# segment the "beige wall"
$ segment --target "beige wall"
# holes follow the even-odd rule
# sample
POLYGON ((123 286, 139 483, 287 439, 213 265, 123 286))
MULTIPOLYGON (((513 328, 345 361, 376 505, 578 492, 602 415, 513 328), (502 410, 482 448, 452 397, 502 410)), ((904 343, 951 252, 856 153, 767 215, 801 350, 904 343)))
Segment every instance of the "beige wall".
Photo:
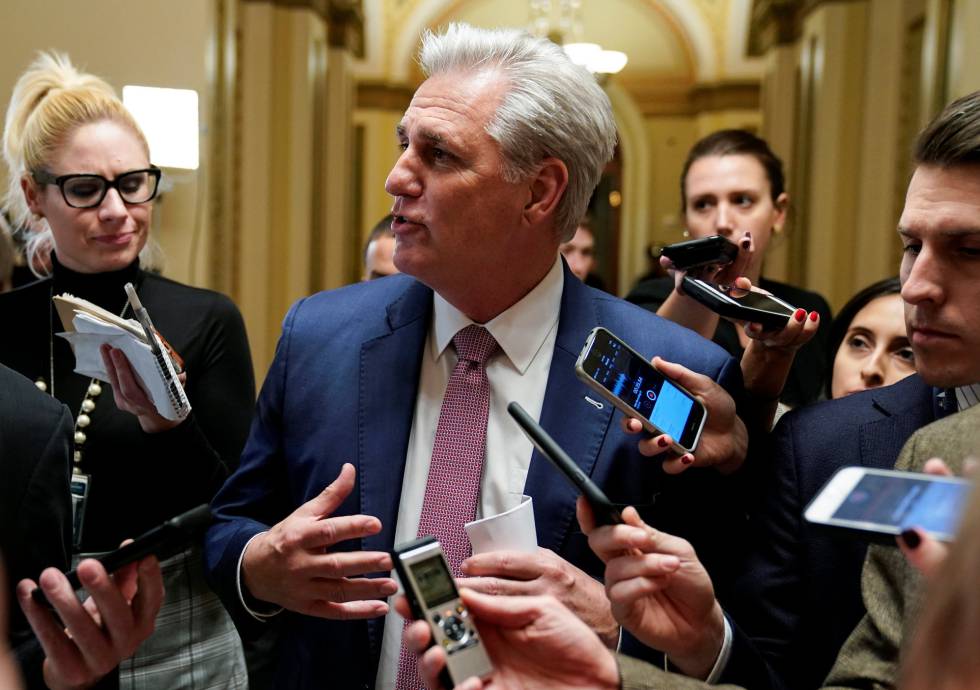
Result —
POLYGON ((657 117, 646 120, 651 155, 650 178, 650 240, 657 243, 668 243, 680 241, 683 222, 680 212, 679 176, 689 148, 698 139, 698 130, 692 117, 657 117))
POLYGON ((953 0, 950 20, 949 57, 946 97, 951 100, 980 89, 980 39, 980 3, 976 0, 953 0))
POLYGON ((363 127, 362 175, 360 208, 361 206, 361 226, 357 228, 359 240, 363 242, 370 230, 379 220, 390 212, 393 198, 386 193, 384 187, 387 176, 400 154, 394 131, 402 116, 402 112, 376 109, 360 109, 355 111, 353 119, 355 126, 363 127))
MULTIPOLYGON (((169 0, 165 2, 135 2, 124 0, 86 0, 82 2, 66 2, 62 0, 3 0, 0 4, 0 25, 3 29, 0 44, 0 93, 5 111, 15 81, 39 50, 54 49, 68 53, 77 65, 106 79, 119 91, 127 84, 193 89, 199 92, 201 123, 207 122, 208 104, 205 65, 211 6, 209 0, 169 0)), ((191 272, 191 251, 194 246, 204 247, 206 243, 193 241, 196 233, 205 232, 198 222, 199 184, 200 172, 167 169, 166 173, 174 188, 158 202, 154 233, 166 254, 165 274, 183 282, 204 283, 203 277, 191 272)), ((0 171, 0 180, 6 188, 7 170, 0 171)), ((202 151, 207 147, 202 138, 202 151)))

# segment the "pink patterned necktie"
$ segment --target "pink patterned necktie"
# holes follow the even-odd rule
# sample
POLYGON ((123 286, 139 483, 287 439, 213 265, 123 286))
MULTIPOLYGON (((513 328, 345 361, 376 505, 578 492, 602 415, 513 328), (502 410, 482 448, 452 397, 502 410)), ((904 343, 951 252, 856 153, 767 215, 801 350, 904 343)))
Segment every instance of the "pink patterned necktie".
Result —
MULTIPOLYGON (((453 339, 458 358, 447 385, 439 416, 417 536, 435 536, 440 542, 454 576, 459 576, 461 562, 470 555, 471 549, 463 524, 475 518, 484 461, 490 397, 490 388, 485 367, 488 360, 499 346, 486 328, 471 324, 458 332, 453 339)), ((417 690, 425 687, 418 675, 416 656, 406 648, 403 641, 400 651, 397 684, 397 690, 417 690)))

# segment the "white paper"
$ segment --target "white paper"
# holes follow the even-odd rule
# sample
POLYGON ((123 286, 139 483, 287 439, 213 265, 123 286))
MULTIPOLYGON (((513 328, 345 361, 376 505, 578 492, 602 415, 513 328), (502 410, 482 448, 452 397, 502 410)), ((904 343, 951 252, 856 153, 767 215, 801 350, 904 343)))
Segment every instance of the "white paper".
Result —
POLYGON ((531 496, 523 495, 520 504, 514 508, 497 515, 483 518, 464 525, 471 543, 473 554, 504 550, 521 551, 531 553, 537 552, 536 528, 531 496))
POLYGON ((124 352, 144 389, 152 400, 160 415, 174 421, 182 418, 174 408, 165 382, 158 371, 156 359, 149 346, 118 327, 83 313, 76 313, 72 322, 77 332, 57 334, 70 343, 76 358, 75 372, 107 382, 108 377, 100 351, 102 344, 108 344, 124 352))

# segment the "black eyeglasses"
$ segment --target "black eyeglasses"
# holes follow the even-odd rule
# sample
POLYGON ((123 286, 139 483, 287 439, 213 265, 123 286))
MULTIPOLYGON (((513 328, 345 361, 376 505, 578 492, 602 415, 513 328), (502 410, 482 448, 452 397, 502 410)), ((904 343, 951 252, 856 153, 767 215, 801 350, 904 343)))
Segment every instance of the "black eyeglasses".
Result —
POLYGON ((32 177, 40 184, 53 184, 58 186, 67 205, 74 208, 94 208, 101 204, 110 188, 115 188, 123 201, 129 204, 139 204, 148 202, 156 196, 162 171, 154 165, 146 169, 136 170, 123 173, 111 181, 97 174, 72 174, 57 176, 43 170, 33 172, 32 177))

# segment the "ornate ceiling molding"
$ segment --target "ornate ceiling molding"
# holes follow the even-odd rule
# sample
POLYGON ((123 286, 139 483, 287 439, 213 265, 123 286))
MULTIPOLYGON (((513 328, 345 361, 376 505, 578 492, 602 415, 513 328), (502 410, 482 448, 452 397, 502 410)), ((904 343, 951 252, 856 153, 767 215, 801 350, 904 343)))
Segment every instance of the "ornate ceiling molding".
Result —
POLYGON ((696 84, 688 80, 657 77, 652 76, 647 78, 616 78, 616 82, 633 98, 643 116, 648 117, 680 116, 689 117, 704 113, 728 110, 758 110, 760 103, 760 84, 755 81, 726 81, 696 84))
POLYGON ((356 57, 364 57, 365 38, 363 0, 242 0, 243 2, 267 4, 279 7, 305 9, 312 11, 326 23, 329 46, 349 49, 356 57))
POLYGON ((867 0, 753 0, 748 41, 748 55, 753 56, 762 56, 772 47, 796 42, 802 34, 803 23, 808 15, 824 4, 847 2, 867 2, 867 0))

